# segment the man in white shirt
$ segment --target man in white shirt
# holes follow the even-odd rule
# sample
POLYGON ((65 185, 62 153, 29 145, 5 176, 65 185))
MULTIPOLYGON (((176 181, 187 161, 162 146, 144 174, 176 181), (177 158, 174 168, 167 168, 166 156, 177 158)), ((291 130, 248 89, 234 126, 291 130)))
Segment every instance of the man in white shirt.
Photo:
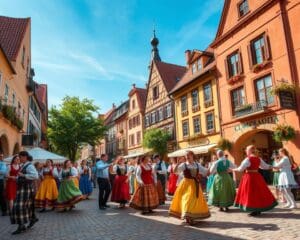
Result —
POLYGON ((166 183, 167 173, 167 169, 166 165, 164 161, 159 158, 161 157, 157 154, 155 154, 153 160, 155 164, 155 169, 157 176, 157 180, 161 182, 163 192, 163 196, 160 196, 160 204, 162 205, 164 204, 166 199, 165 195, 166 183))

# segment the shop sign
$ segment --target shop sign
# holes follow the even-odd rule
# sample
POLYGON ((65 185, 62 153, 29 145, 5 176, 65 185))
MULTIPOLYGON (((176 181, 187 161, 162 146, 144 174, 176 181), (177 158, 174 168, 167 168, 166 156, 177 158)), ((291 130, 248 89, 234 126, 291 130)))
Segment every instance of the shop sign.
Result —
POLYGON ((279 98, 281 107, 287 109, 296 109, 296 104, 295 97, 293 93, 288 91, 280 91, 279 94, 279 98))
POLYGON ((245 130, 245 129, 249 128, 253 128, 257 127, 261 125, 268 124, 274 124, 278 123, 278 116, 274 115, 272 116, 270 116, 262 118, 249 121, 238 125, 234 127, 234 129, 236 132, 245 130))

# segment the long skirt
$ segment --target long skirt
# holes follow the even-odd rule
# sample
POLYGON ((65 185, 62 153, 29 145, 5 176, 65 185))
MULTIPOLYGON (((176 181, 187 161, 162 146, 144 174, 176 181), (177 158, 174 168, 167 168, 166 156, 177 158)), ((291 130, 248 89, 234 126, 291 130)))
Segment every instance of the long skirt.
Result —
POLYGON ((206 193, 209 193, 211 187, 213 183, 215 175, 213 174, 212 174, 208 177, 206 187, 206 193))
POLYGON ((89 178, 89 175, 85 174, 84 174, 82 175, 81 176, 79 182, 79 188, 83 195, 85 195, 89 196, 92 192, 93 190, 92 183, 89 178))
POLYGON ((157 184, 156 186, 158 194, 159 199, 159 203, 161 204, 165 204, 164 203, 166 200, 165 192, 163 188, 163 186, 160 180, 157 180, 157 184))
POLYGON ((175 192, 177 187, 178 175, 174 174, 175 173, 171 173, 169 177, 168 184, 168 194, 170 195, 174 195, 175 192))
POLYGON ((77 188, 79 188, 79 179, 76 177, 74 177, 72 178, 74 183, 77 188))
POLYGON ((259 172, 251 172, 249 173, 244 173, 240 183, 238 191, 235 199, 234 206, 239 208, 244 211, 251 212, 261 212, 270 210, 274 208, 278 203, 269 189, 265 181, 262 176, 259 172))
POLYGON ((24 183, 20 185, 18 185, 17 190, 16 198, 14 202, 12 210, 10 216, 12 225, 13 224, 17 224, 22 225, 27 223, 32 220, 34 216, 34 211, 33 213, 34 207, 34 197, 35 193, 34 191, 34 187, 32 183, 24 183))
POLYGON ((112 202, 123 203, 125 203, 130 200, 129 187, 128 178, 127 176, 117 175, 115 178, 113 185, 111 199, 112 202))
POLYGON ((169 210, 169 214, 182 219, 188 218, 195 219, 201 219, 205 218, 210 217, 210 213, 201 188, 199 183, 196 184, 195 180, 193 179, 184 178, 181 182, 176 191, 172 202, 169 210), (198 190, 198 196, 197 193, 197 188, 198 190))
POLYGON ((64 208, 71 207, 75 204, 82 200, 83 200, 83 196, 80 190, 75 186, 74 181, 73 179, 63 179, 65 180, 61 181, 57 202, 56 207, 57 208, 64 208))
POLYGON ((209 205, 213 205, 219 207, 228 207, 233 205, 235 198, 236 193, 234 183, 232 178, 228 173, 224 172, 225 173, 217 173, 214 178, 212 185, 209 192, 208 203, 209 205))
POLYGON ((51 176, 45 176, 43 180, 40 185, 35 198, 35 207, 42 208, 52 207, 54 206, 58 196, 58 192, 56 183, 55 179, 51 176))
POLYGON ((147 211, 157 208, 159 205, 159 200, 157 190, 154 184, 148 184, 143 186, 139 185, 136 190, 130 202, 129 206, 133 208, 138 210, 147 211))
POLYGON ((17 189, 17 185, 16 180, 12 179, 9 178, 6 182, 6 196, 7 200, 14 200, 16 197, 17 189))

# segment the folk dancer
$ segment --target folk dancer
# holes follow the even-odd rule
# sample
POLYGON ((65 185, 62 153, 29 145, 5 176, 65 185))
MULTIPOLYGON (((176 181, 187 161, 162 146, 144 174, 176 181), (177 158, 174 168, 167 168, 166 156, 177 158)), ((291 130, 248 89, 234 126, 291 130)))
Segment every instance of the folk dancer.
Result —
POLYGON ((48 159, 45 164, 40 174, 41 176, 42 181, 37 192, 35 199, 35 206, 39 208, 41 208, 40 212, 45 212, 47 208, 52 208, 53 211, 58 197, 58 192, 57 185, 55 179, 55 174, 52 160, 48 159))
POLYGON ((161 160, 159 155, 154 155, 153 162, 153 166, 157 175, 157 189, 159 198, 159 202, 161 206, 162 205, 165 204, 166 198, 166 194, 165 192, 166 186, 167 170, 165 162, 162 160, 161 160))
POLYGON ((220 208, 220 211, 224 211, 227 212, 229 207, 233 205, 235 198, 236 193, 235 189, 235 185, 233 179, 229 174, 229 170, 237 167, 230 161, 224 157, 224 153, 222 150, 218 150, 217 153, 218 160, 214 162, 210 169, 210 174, 215 175, 208 195, 208 204, 215 206, 220 208))
POLYGON ((258 171, 259 168, 270 169, 273 167, 267 164, 261 159, 256 155, 256 150, 254 145, 251 145, 246 148, 246 153, 247 157, 242 161, 241 165, 237 168, 233 169, 235 171, 244 172, 238 190, 237 194, 235 199, 234 206, 239 208, 244 211, 250 212, 249 216, 256 216, 261 214, 261 212, 270 210, 274 208, 277 204, 277 202, 267 185, 261 174, 258 171))
POLYGON ((74 176, 76 173, 73 168, 70 160, 66 160, 64 163, 62 171, 62 182, 61 180, 57 201, 55 207, 59 209, 63 209, 63 211, 67 211, 67 208, 70 212, 73 209, 75 204, 84 199, 84 198, 81 192, 74 182, 74 176))
POLYGON ((6 187, 6 199, 8 200, 9 204, 9 211, 11 211, 13 206, 13 203, 16 197, 17 187, 17 177, 20 170, 20 160, 18 155, 16 155, 12 158, 11 162, 7 176, 6 187))
POLYGON ((150 163, 150 158, 146 156, 140 157, 140 163, 136 170, 136 179, 138 183, 138 186, 130 202, 129 206, 135 209, 143 211, 140 214, 152 213, 154 208, 155 210, 159 205, 159 199, 157 190, 155 186, 157 182, 156 175, 155 171, 150 163))
POLYGON ((207 218, 211 216, 205 199, 201 187, 201 175, 206 177, 208 170, 200 164, 195 161, 194 153, 188 150, 186 162, 180 162, 176 169, 179 173, 183 172, 184 177, 178 187, 176 191, 169 210, 169 214, 178 218, 185 219, 187 224, 194 225, 194 220, 207 218))
POLYGON ((288 203, 284 206, 291 209, 297 208, 296 203, 294 197, 294 196, 291 191, 292 188, 298 188, 298 184, 295 180, 293 173, 291 169, 292 166, 288 151, 284 148, 281 148, 279 151, 280 160, 277 160, 275 164, 274 163, 274 168, 280 170, 280 173, 278 179, 278 186, 283 195, 287 202, 288 203))
POLYGON ((18 229, 11 234, 19 234, 27 230, 25 224, 29 223, 28 228, 33 227, 38 220, 36 217, 34 210, 34 200, 35 196, 34 187, 33 181, 38 179, 38 173, 35 168, 33 164, 29 161, 30 157, 27 151, 21 151, 19 154, 21 164, 21 168, 18 174, 17 183, 17 189, 16 198, 13 204, 13 207, 11 213, 11 224, 18 224, 18 229))
POLYGON ((175 173, 175 168, 177 164, 177 159, 175 158, 171 158, 170 161, 171 163, 168 168, 169 177, 168 182, 168 194, 172 196, 173 196, 176 190, 177 186, 178 176, 176 172, 175 173))
POLYGON ((82 193, 86 199, 89 199, 89 197, 91 194, 93 190, 91 179, 92 177, 91 168, 87 166, 87 162, 86 160, 82 160, 81 165, 79 169, 80 178, 79 183, 79 188, 82 193))
POLYGON ((116 202, 120 204, 118 208, 124 208, 126 204, 130 199, 129 186, 129 175, 131 174, 128 170, 128 166, 126 165, 124 160, 122 156, 118 156, 116 162, 113 167, 113 172, 117 173, 116 174, 113 185, 111 199, 112 202, 116 202))

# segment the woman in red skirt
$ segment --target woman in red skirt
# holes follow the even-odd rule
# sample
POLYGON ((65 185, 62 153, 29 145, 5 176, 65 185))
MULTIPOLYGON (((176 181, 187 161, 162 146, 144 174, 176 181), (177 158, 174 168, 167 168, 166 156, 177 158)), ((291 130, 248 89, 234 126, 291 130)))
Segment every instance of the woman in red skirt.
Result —
POLYGON ((13 206, 13 203, 16 197, 17 184, 16 181, 20 168, 19 164, 20 162, 18 155, 17 155, 13 157, 11 162, 9 172, 7 177, 6 186, 6 197, 9 203, 9 209, 11 210, 13 206))
POLYGON ((116 163, 113 167, 113 172, 115 172, 116 176, 114 180, 112 191, 111 202, 116 202, 120 204, 119 208, 124 208, 126 204, 130 199, 129 183, 128 178, 128 168, 124 161, 123 157, 119 156, 116 161, 116 163))
POLYGON ((171 163, 168 168, 169 177, 168 182, 168 194, 172 196, 175 193, 177 185, 178 177, 174 170, 177 165, 177 161, 176 158, 171 158, 170 161, 171 163))
POLYGON ((158 207, 159 203, 159 199, 157 190, 155 185, 157 184, 156 174, 154 170, 150 164, 150 160, 149 157, 143 156, 141 159, 141 161, 136 170, 136 179, 138 183, 138 186, 132 198, 130 203, 130 207, 137 209, 142 211, 142 214, 150 213, 154 212, 152 210, 158 207))
POLYGON ((273 167, 267 164, 262 160, 256 156, 255 152, 256 152, 254 145, 249 145, 246 149, 247 158, 241 163, 240 167, 234 169, 235 171, 244 172, 244 174, 241 180, 238 191, 235 201, 234 206, 239 208, 244 211, 250 212, 249 216, 255 216, 260 215, 261 212, 270 210, 274 208, 277 204, 277 202, 267 185, 261 174, 258 171, 259 168, 266 169, 270 169, 273 167))

